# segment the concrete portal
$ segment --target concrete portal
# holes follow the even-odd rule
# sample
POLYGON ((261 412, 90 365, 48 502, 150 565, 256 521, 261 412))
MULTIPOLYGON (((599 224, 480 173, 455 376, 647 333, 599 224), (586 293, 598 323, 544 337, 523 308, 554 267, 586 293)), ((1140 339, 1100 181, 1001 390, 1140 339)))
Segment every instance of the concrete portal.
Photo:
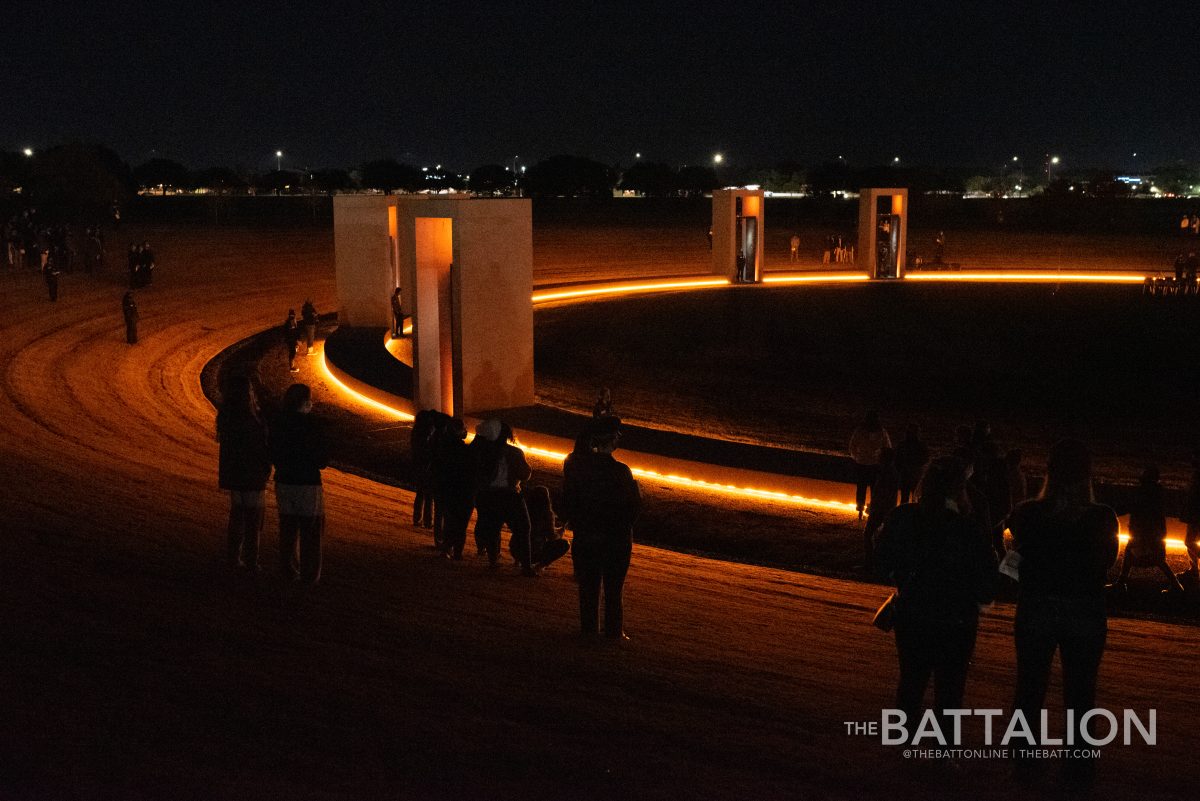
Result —
POLYGON ((390 328, 392 321, 390 298, 397 285, 401 288, 403 310, 413 323, 414 403, 418 409, 431 408, 456 415, 533 404, 532 243, 531 208, 528 199, 482 199, 459 195, 339 195, 334 198, 335 261, 340 323, 348 326, 390 328))
POLYGON ((907 200, 908 190, 904 188, 870 188, 860 190, 860 198, 857 259, 866 261, 871 278, 882 279, 902 278, 906 267, 907 228, 908 207, 907 200))
POLYGON ((765 196, 763 190, 739 189, 719 189, 712 192, 712 274, 729 278, 733 283, 758 283, 762 278, 765 196))

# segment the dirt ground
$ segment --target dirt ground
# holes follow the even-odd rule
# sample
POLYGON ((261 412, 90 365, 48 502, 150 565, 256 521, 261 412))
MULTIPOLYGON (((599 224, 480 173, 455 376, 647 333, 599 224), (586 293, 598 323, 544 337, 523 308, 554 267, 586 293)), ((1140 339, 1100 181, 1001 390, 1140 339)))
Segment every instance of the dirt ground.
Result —
MULTIPOLYGON (((425 537, 403 526, 410 494, 335 470, 326 471, 328 530, 323 584, 306 595, 283 590, 274 580, 272 501, 264 538, 264 573, 257 582, 236 581, 220 568, 226 502, 215 486, 213 411, 200 389, 200 371, 221 349, 272 324, 309 295, 322 310, 335 308, 329 232, 159 229, 120 232, 152 241, 161 262, 154 286, 140 293, 142 343, 126 346, 120 318, 121 280, 114 266, 105 277, 63 276, 61 300, 52 306, 32 275, 0 274, 6 309, 0 352, 0 452, 8 479, 0 485, 6 527, 0 540, 0 687, 0 798, 715 798, 1012 797, 1004 761, 974 761, 957 773, 916 765, 870 738, 847 736, 843 721, 876 719, 891 698, 896 671, 893 642, 867 622, 886 592, 880 587, 637 547, 627 592, 627 647, 577 642, 574 588, 565 565, 536 580, 435 559, 425 537)), ((1200 636, 1195 628, 1121 619, 1112 622, 1098 700, 1103 707, 1158 710, 1158 746, 1107 747, 1101 762, 1104 797, 1190 798, 1195 744, 1191 683, 1200 636)), ((1005 708, 1013 689, 1012 608, 1001 605, 983 621, 968 691, 971 706, 1005 708)), ((542 263, 538 278, 571 278, 571 270, 542 263)))

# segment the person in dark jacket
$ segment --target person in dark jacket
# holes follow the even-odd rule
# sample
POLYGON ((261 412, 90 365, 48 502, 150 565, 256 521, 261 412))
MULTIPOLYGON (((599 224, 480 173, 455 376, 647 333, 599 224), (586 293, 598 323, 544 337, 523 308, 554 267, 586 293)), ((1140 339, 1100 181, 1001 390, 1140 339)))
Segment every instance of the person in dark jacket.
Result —
MULTIPOLYGON (((1075 743, 1084 743, 1078 725, 1083 714, 1094 707, 1097 677, 1105 645, 1107 625, 1105 594, 1107 573, 1118 557, 1118 522, 1113 509, 1093 502, 1090 451, 1078 440, 1062 440, 1049 453, 1045 485, 1039 498, 1024 502, 1011 513, 1008 523, 1019 558, 1019 596, 1015 620, 1017 675, 1014 709, 1037 731, 1055 651, 1061 652, 1064 707, 1074 711, 1075 743)), ((1094 775, 1094 762, 1086 757, 1063 762, 1064 778, 1071 784, 1090 785, 1094 775)), ((1034 760, 1017 758, 1018 777, 1033 777, 1041 763, 1034 760)))
POLYGON ((1167 531, 1160 474, 1156 466, 1150 465, 1143 471, 1129 515, 1129 539, 1125 548, 1121 571, 1116 586, 1126 590, 1128 577, 1133 567, 1151 567, 1159 569, 1167 578, 1169 591, 1182 592, 1183 588, 1167 562, 1165 540, 1167 531))
POLYGON ((122 306, 123 315, 126 329, 127 343, 132 345, 138 343, 138 325, 140 317, 137 305, 132 291, 128 291, 123 295, 122 306))
POLYGON ((299 340, 299 330, 294 309, 289 309, 286 319, 282 326, 282 334, 290 372, 298 372, 295 362, 299 340))
POLYGON ((498 566, 502 526, 507 525, 512 537, 529 538, 529 515, 520 494, 521 483, 528 480, 532 473, 523 452, 510 442, 514 439, 511 429, 497 419, 489 419, 479 424, 471 446, 474 450, 477 469, 477 493, 475 503, 478 516, 475 529, 476 542, 481 552, 486 552, 491 568, 498 566))
POLYGON ((265 487, 271 471, 271 461, 267 443, 267 428, 262 419, 251 381, 245 376, 234 376, 225 392, 215 421, 219 446, 219 487, 230 493, 230 513, 227 531, 227 561, 231 568, 243 568, 257 573, 260 538, 265 510, 265 487))
POLYGON ((311 415, 312 405, 310 387, 298 382, 288 388, 283 399, 281 413, 270 428, 269 439, 271 458, 275 468, 275 490, 280 519, 280 568, 285 578, 298 579, 312 586, 319 581, 321 569, 321 540, 324 523, 324 508, 321 475, 329 460, 329 447, 323 424, 311 415), (297 564, 297 543, 299 547, 299 559, 297 564))
POLYGON ((306 355, 312 355, 316 332, 319 316, 315 307, 310 299, 306 299, 302 306, 301 317, 304 339, 306 343, 306 355))
POLYGON ((139 279, 139 268, 141 257, 140 246, 136 243, 132 243, 129 248, 127 259, 127 267, 129 282, 129 286, 130 290, 139 288, 138 277, 139 279))
POLYGON ((144 287, 152 284, 156 264, 155 259, 155 255, 148 241, 142 243, 140 251, 138 268, 140 273, 140 277, 138 282, 140 286, 144 287))
POLYGON ((904 439, 896 445, 896 468, 899 474, 900 486, 900 503, 909 503, 920 481, 930 457, 928 446, 921 438, 919 426, 911 424, 907 427, 904 439))
POLYGON ((564 464, 563 509, 567 523, 574 533, 571 549, 579 592, 581 633, 587 637, 599 633, 599 604, 602 585, 604 596, 604 635, 613 639, 628 639, 623 627, 623 588, 632 553, 632 528, 641 508, 640 490, 628 467, 612 457, 619 439, 620 421, 612 416, 592 422, 590 448, 575 450, 564 464))
POLYGON ((466 539, 466 531, 475 505, 476 481, 475 450, 464 442, 467 432, 462 419, 453 418, 437 434, 433 450, 433 462, 435 506, 439 511, 442 524, 441 549, 446 558, 457 561, 461 560, 466 539))
POLYGON ((896 706, 907 714, 907 729, 911 734, 919 725, 925 692, 931 676, 934 684, 934 707, 938 712, 943 733, 951 732, 945 710, 962 708, 969 662, 975 645, 980 605, 991 603, 996 587, 996 565, 986 528, 971 510, 964 463, 954 457, 939 457, 930 463, 920 485, 918 502, 898 506, 885 520, 876 545, 876 569, 896 585, 895 633, 900 669, 896 706))

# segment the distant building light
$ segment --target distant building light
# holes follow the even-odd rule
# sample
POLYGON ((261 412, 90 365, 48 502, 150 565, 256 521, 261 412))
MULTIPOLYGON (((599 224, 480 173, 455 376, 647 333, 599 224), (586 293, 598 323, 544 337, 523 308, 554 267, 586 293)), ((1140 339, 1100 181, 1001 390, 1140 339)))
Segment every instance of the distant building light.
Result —
POLYGON ((1022 190, 1022 186, 1021 185, 1017 185, 1013 188, 1018 192, 1022 190))
POLYGON ((26 157, 32 157, 34 154, 33 148, 24 148, 23 153, 26 157))
POLYGON ((424 172, 428 172, 430 168, 426 167, 422 167, 422 171, 424 172))
POLYGON ((1142 183, 1142 179, 1140 178, 1128 176, 1119 176, 1115 179, 1119 182, 1132 185, 1139 185, 1142 183))

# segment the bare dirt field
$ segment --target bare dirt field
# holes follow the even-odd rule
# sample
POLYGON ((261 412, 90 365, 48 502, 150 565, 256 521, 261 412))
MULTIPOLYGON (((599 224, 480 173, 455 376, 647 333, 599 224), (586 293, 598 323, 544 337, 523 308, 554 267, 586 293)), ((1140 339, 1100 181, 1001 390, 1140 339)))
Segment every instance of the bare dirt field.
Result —
MULTIPOLYGON (((265 534, 264 573, 258 583, 237 582, 220 569, 226 501, 216 489, 212 409, 200 390, 200 369, 223 348, 273 324, 310 294, 320 309, 334 309, 331 235, 321 230, 262 231, 161 228, 135 231, 155 244, 160 264, 154 287, 140 293, 142 343, 125 346, 120 316, 121 280, 115 265, 104 278, 64 275, 61 299, 51 305, 33 275, 0 274, 6 312, 0 344, 0 456, 3 460, 0 604, 0 798, 715 798, 1012 797, 1003 760, 972 762, 961 773, 922 769, 869 738, 846 736, 843 721, 875 719, 890 702, 896 670, 893 642, 867 622, 886 592, 877 586, 703 559, 643 546, 636 548, 627 594, 628 648, 584 645, 574 635, 574 587, 565 564, 536 581, 434 559, 425 539, 403 525, 411 494, 335 470, 326 471, 328 518, 325 578, 315 592, 295 596, 274 582, 272 502, 265 534)), ((1158 710, 1158 746, 1109 746, 1100 762, 1105 798, 1190 798, 1195 745, 1191 683, 1200 636, 1195 628, 1119 619, 1111 624, 1099 698, 1102 707, 1158 710)), ((1007 707, 1014 679, 1011 607, 1001 606, 984 620, 967 693, 972 707, 1007 707)), ((538 261, 538 280, 572 280, 574 265, 538 261)), ((299 377, 329 395, 307 363, 299 377)))

